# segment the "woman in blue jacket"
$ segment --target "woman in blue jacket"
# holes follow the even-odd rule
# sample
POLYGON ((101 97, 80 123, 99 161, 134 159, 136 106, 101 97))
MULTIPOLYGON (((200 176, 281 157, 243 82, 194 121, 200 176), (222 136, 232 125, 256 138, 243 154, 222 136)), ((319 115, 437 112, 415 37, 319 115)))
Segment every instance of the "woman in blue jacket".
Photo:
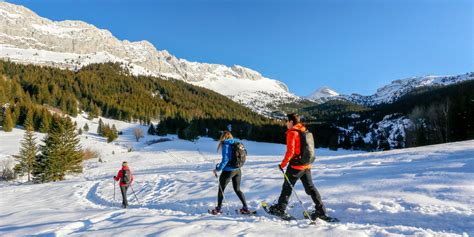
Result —
POLYGON ((222 148, 222 161, 218 164, 216 166, 215 170, 213 171, 215 176, 217 177, 217 172, 222 171, 222 172, 219 178, 219 183, 220 187, 218 191, 218 204, 216 208, 210 211, 213 215, 222 213, 221 209, 222 205, 223 197, 223 192, 228 184, 232 179, 233 188, 235 192, 241 201, 243 205, 242 209, 239 210, 243 214, 250 214, 250 211, 248 209, 244 194, 240 189, 241 175, 241 169, 239 168, 232 167, 228 165, 230 160, 232 159, 232 144, 238 141, 235 140, 230 132, 226 131, 220 136, 217 152, 222 148))

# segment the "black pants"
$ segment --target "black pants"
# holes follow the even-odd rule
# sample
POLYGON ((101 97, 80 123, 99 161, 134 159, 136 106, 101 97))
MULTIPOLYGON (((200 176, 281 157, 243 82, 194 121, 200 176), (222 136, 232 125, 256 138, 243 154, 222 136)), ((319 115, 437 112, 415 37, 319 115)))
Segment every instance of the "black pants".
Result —
POLYGON ((128 186, 120 186, 120 188, 122 196, 122 205, 123 207, 127 207, 128 205, 127 196, 126 191, 127 193, 128 186))
POLYGON ((222 171, 222 172, 219 178, 219 183, 220 187, 218 191, 218 207, 220 208, 222 205, 223 197, 223 193, 222 193, 225 189, 228 183, 232 180, 233 188, 235 192, 241 201, 244 207, 246 208, 247 206, 244 194, 242 192, 240 189, 241 175, 241 169, 237 169, 233 171, 222 171))
POLYGON ((320 214, 324 215, 326 212, 320 195, 313 183, 311 173, 311 169, 307 169, 302 171, 295 169, 290 166, 286 170, 286 175, 291 184, 291 186, 285 178, 281 193, 278 202, 278 204, 282 210, 285 210, 292 192, 292 186, 294 186, 298 179, 300 179, 304 187, 306 194, 310 195, 315 205, 316 211, 320 214))

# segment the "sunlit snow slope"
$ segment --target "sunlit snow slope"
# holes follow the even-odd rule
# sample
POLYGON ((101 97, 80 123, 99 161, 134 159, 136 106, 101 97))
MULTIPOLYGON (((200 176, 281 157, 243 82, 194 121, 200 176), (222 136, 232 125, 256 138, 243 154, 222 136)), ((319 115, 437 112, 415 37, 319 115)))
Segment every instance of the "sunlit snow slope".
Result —
MULTIPOLYGON (((175 139, 171 141, 149 145, 145 142, 158 138, 147 136, 139 142, 134 141, 131 130, 139 125, 104 119, 106 123, 114 124, 125 133, 115 142, 109 144, 102 138, 96 136, 97 120, 91 122, 79 116, 77 120, 79 127, 87 121, 91 132, 80 135, 83 147, 99 151, 105 163, 99 163, 97 159, 86 161, 84 174, 68 176, 66 181, 35 185, 18 182, 0 183, 0 236, 44 235, 131 236, 157 235, 166 236, 285 236, 291 233, 300 236, 397 236, 401 235, 440 236, 474 235, 474 185, 474 141, 469 141, 409 149, 370 153, 318 150, 313 172, 313 179, 322 196, 330 215, 340 218, 340 223, 326 223, 318 220, 317 225, 310 225, 304 220, 285 222, 264 213, 257 205, 262 200, 272 202, 278 197, 283 179, 277 168, 286 147, 282 145, 244 141, 249 151, 249 159, 243 169, 242 189, 246 196, 250 206, 258 211, 257 216, 244 216, 235 214, 234 210, 240 208, 241 204, 230 186, 226 190, 225 213, 228 209, 231 213, 216 217, 208 214, 206 210, 215 206, 217 190, 217 182, 211 171, 220 158, 216 153, 216 142, 206 137, 194 142, 175 139), (138 204, 133 194, 129 191, 130 209, 118 208, 121 198, 117 187, 115 201, 113 177, 124 159, 129 162, 136 179, 132 186, 141 204, 138 204)), ((11 134, 0 131, 0 161, 10 159, 10 155, 17 153, 24 130, 15 129, 11 134)), ((302 220, 302 209, 292 196, 289 212, 302 220)), ((296 188, 306 207, 312 208, 311 199, 305 194, 299 182, 296 188)))

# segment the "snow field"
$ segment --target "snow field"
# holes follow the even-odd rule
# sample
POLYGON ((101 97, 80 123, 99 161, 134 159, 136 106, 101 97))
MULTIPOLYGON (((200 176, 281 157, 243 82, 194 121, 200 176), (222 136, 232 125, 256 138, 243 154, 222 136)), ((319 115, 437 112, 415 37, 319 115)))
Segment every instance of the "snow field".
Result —
MULTIPOLYGON (((316 225, 308 225, 306 220, 285 222, 264 213, 259 206, 260 201, 265 200, 271 203, 278 198, 284 180, 277 167, 285 151, 284 145, 244 141, 249 152, 248 161, 242 170, 243 174, 241 188, 250 207, 258 211, 257 216, 243 216, 234 213, 242 206, 229 183, 225 193, 224 215, 212 217, 206 210, 215 206, 218 187, 216 178, 212 174, 212 170, 220 158, 216 151, 217 143, 210 138, 202 138, 195 142, 184 141, 172 136, 172 141, 147 145, 146 141, 158 138, 147 136, 137 143, 132 134, 132 129, 140 125, 104 119, 104 123, 114 124, 125 133, 116 141, 107 144, 104 138, 96 136, 97 119, 91 122, 80 116, 75 119, 81 128, 86 121, 91 129, 80 137, 84 148, 90 148, 100 153, 104 163, 92 159, 85 162, 83 175, 69 175, 65 181, 34 185, 20 182, 0 183, 0 236, 40 235, 47 236, 109 236, 119 234, 125 236, 281 236, 295 233, 302 236, 398 236, 402 235, 421 236, 474 236, 474 185, 474 141, 470 141, 384 152, 366 153, 347 151, 316 150, 318 156, 313 169, 313 180, 323 199, 329 214, 340 219, 341 223, 326 223, 318 220, 316 225), (120 209, 121 196, 117 184, 114 197, 114 183, 112 179, 124 159, 128 161, 136 180, 132 186, 141 204, 138 204, 131 189, 128 193, 130 209, 120 209)), ((17 154, 24 130, 16 129, 11 133, 0 132, 0 159, 8 159, 9 154, 17 154)), ((301 219, 303 210, 293 195, 288 212, 301 219)), ((306 208, 313 209, 310 197, 305 194, 302 185, 298 181, 296 189, 306 208)))

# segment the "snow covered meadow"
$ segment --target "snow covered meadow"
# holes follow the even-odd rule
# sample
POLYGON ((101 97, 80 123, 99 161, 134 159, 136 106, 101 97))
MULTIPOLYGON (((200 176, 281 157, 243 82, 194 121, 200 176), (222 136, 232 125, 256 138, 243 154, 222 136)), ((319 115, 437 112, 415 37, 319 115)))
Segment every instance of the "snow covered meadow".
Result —
MULTIPOLYGON (((230 212, 220 216, 213 216, 207 213, 207 209, 215 207, 218 186, 212 170, 221 157, 216 152, 216 142, 208 138, 202 138, 195 142, 183 141, 171 136, 172 141, 151 144, 146 142, 160 138, 147 136, 136 143, 132 130, 140 125, 105 119, 105 123, 113 124, 125 133, 112 143, 106 143, 104 138, 96 136, 97 120, 89 121, 78 115, 77 122, 81 128, 87 121, 91 132, 81 134, 82 146, 100 152, 103 163, 93 159, 84 162, 84 174, 69 176, 65 181, 35 185, 18 182, 0 183, 0 236, 21 236, 28 235, 51 236, 77 235, 94 236, 265 236, 287 236, 291 234, 302 236, 396 236, 404 235, 425 236, 474 236, 474 140, 462 142, 408 149, 369 153, 346 151, 317 150, 317 158, 313 170, 313 179, 322 196, 330 215, 340 218, 341 223, 328 223, 318 220, 316 225, 309 225, 302 215, 302 210, 295 198, 291 199, 289 213, 302 220, 285 222, 264 213, 258 205, 261 200, 272 202, 279 196, 283 178, 277 167, 286 148, 282 145, 244 141, 249 153, 249 158, 243 169, 242 189, 251 208, 258 210, 257 216, 244 216, 234 213, 241 205, 230 185, 226 188, 224 210, 230 212), (141 204, 137 203, 133 193, 129 191, 130 209, 119 209, 121 198, 117 186, 115 202, 113 177, 124 160, 128 160, 136 180, 132 186, 141 204)), ((15 129, 10 133, 0 132, 0 162, 19 152, 19 142, 23 136, 23 130, 15 129)), ((301 184, 297 183, 296 188, 306 207, 312 208, 311 199, 305 194, 301 184)), ((142 127, 146 133, 147 127, 142 127)))

